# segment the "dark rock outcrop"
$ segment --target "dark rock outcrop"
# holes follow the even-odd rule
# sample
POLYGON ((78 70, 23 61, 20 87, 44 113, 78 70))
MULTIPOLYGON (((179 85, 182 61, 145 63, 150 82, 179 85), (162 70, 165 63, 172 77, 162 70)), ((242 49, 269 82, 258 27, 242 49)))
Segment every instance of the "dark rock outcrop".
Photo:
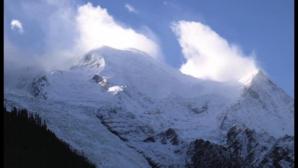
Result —
POLYGON ((186 167, 191 168, 199 168, 203 167, 214 168, 241 168, 243 163, 240 157, 238 157, 231 152, 226 148, 223 146, 212 143, 211 142, 200 139, 198 139, 191 143, 189 148, 187 154, 190 158, 191 159, 187 160, 186 167))
POLYGON ((261 168, 265 167, 282 168, 289 168, 294 167, 294 141, 292 136, 287 136, 277 139, 274 138, 264 133, 264 134, 257 133, 253 130, 244 127, 234 126, 228 131, 226 139, 226 144, 217 144, 207 141, 200 139, 193 141, 189 146, 187 153, 186 167, 191 168, 198 168, 202 167, 215 168, 261 168))
POLYGON ((181 143, 177 134, 175 130, 171 128, 169 128, 169 129, 154 136, 150 136, 143 140, 143 142, 155 142, 157 141, 163 144, 168 144, 177 145, 181 143))
POLYGON ((95 75, 91 78, 97 83, 104 81, 103 80, 103 78, 102 77, 98 75, 95 75))
POLYGON ((247 128, 235 126, 228 131, 227 136, 227 146, 228 150, 232 152, 235 155, 242 158, 244 162, 245 165, 249 167, 254 167, 258 165, 261 160, 263 155, 268 151, 274 142, 275 140, 274 138, 268 135, 259 135, 253 130, 247 128))
POLYGON ((161 140, 162 145, 163 144, 167 144, 168 142, 172 144, 173 145, 178 145, 179 143, 178 135, 177 134, 175 130, 171 128, 168 129, 164 132, 160 133, 159 136, 161 140))
POLYGON ((259 167, 272 167, 279 168, 290 167, 294 167, 294 141, 293 137, 289 136, 285 136, 281 138, 277 140, 277 141, 271 149, 265 156, 263 160, 260 162, 259 167))
POLYGON ((32 95, 35 97, 44 98, 42 99, 47 99, 47 92, 45 90, 45 86, 46 88, 49 84, 48 80, 46 76, 41 76, 41 77, 33 79, 33 81, 31 85, 31 90, 30 90, 32 95))

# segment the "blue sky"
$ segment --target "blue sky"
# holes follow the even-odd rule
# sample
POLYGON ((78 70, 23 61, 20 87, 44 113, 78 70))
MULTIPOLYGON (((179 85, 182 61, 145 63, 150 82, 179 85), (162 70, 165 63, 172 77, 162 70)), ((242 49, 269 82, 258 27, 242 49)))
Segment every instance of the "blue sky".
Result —
MULTIPOLYGON (((246 55, 254 54, 258 65, 266 72, 275 83, 286 91, 289 95, 293 96, 294 90, 294 41, 293 0, 252 0, 248 1, 244 0, 229 0, 225 1, 219 0, 210 0, 206 1, 198 0, 152 0, 148 1, 142 0, 94 0, 88 1, 83 0, 73 1, 75 5, 82 5, 90 1, 94 5, 99 5, 103 8, 107 9, 109 14, 118 22, 140 32, 151 32, 156 38, 163 54, 164 61, 171 66, 177 69, 186 61, 176 36, 171 29, 171 24, 176 21, 183 20, 200 22, 208 26, 215 32, 230 43, 237 44, 246 55), (129 4, 135 8, 136 12, 129 12, 124 5, 129 4)), ((19 9, 17 13, 10 10, 5 10, 5 30, 9 36, 10 40, 30 50, 40 49, 46 43, 42 40, 34 40, 29 44, 27 39, 40 39, 44 34, 40 27, 30 27, 31 31, 26 31, 26 25, 30 24, 34 25, 35 20, 26 18, 19 9), (14 18, 19 18, 24 24, 24 32, 21 38, 18 34, 10 32, 9 25, 9 21, 14 18)), ((5 9, 18 8, 18 2, 11 5, 6 0, 5 9)), ((42 13, 51 12, 50 8, 42 13)))

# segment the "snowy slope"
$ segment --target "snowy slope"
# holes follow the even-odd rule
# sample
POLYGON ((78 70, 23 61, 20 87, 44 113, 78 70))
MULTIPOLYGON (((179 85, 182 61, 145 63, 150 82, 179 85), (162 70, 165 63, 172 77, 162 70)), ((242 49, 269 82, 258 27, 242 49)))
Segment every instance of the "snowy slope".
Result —
POLYGON ((266 132, 273 136, 277 138, 281 137, 285 135, 294 135, 294 121, 293 119, 294 111, 293 107, 294 103, 292 98, 288 96, 285 92, 276 86, 271 80, 266 77, 262 71, 259 71, 254 77, 250 85, 246 86, 243 91, 242 95, 237 102, 228 109, 224 114, 222 125, 223 129, 225 127, 230 128, 234 124, 243 124, 249 128, 253 129, 259 132, 266 132))
POLYGON ((152 162, 163 167, 185 167, 186 153, 189 143, 199 138, 208 140, 214 143, 223 144, 226 140, 226 132, 236 124, 245 126, 261 133, 265 132, 278 138, 286 134, 293 135, 293 100, 267 78, 264 74, 260 73, 253 77, 252 82, 247 86, 235 83, 222 83, 197 79, 184 75, 177 71, 139 51, 124 51, 105 47, 90 52, 81 58, 78 63, 68 70, 51 72, 37 75, 22 82, 22 85, 17 87, 5 86, 5 105, 10 106, 16 106, 26 108, 31 111, 40 113, 41 117, 47 120, 50 129, 74 148, 83 151, 86 156, 99 167, 138 167, 148 167, 152 162))
POLYGON ((80 151, 98 167, 116 168, 125 167, 139 168, 142 167, 150 167, 144 157, 143 157, 137 152, 126 145, 116 136, 110 132, 99 122, 95 116, 96 109, 91 107, 85 107, 80 105, 76 106, 61 102, 47 102, 44 100, 34 100, 18 96, 6 95, 12 99, 6 104, 15 105, 21 104, 21 108, 29 109, 33 112, 37 112, 42 118, 46 120, 49 129, 53 131, 57 136, 65 141, 73 148, 80 151))

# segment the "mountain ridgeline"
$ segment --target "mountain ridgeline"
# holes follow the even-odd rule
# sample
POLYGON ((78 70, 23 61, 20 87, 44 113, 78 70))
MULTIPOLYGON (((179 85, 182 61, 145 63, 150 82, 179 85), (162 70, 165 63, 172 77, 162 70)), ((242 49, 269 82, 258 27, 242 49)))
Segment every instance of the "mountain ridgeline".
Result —
POLYGON ((294 167, 294 100, 277 86, 261 71, 252 75, 250 84, 219 82, 199 79, 188 76, 141 52, 104 47, 90 52, 83 56, 75 65, 68 69, 43 73, 18 79, 21 84, 16 87, 10 85, 5 86, 4 103, 9 109, 13 107, 24 108, 37 113, 42 119, 47 121, 47 126, 56 136, 69 144, 72 148, 82 152, 96 167, 105 168, 148 168, 152 167, 167 168, 198 168, 202 167, 215 168, 260 168, 264 167, 289 168, 294 167))

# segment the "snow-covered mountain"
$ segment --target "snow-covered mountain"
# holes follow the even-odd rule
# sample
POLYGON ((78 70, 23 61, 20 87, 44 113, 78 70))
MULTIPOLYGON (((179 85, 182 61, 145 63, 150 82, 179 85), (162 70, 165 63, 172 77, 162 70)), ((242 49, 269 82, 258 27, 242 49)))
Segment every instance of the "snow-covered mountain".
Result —
POLYGON ((224 116, 222 123, 222 127, 230 128, 231 124, 240 123, 259 132, 266 132, 275 137, 280 137, 284 135, 293 135, 294 122, 293 121, 294 110, 293 102, 292 98, 288 96, 285 92, 276 86, 271 80, 266 77, 262 71, 256 74, 249 86, 244 88, 241 96, 237 102, 228 109, 224 116))
MULTIPOLYGON (((94 163, 99 167, 108 167, 112 168, 125 167, 186 167, 184 166, 195 167, 202 163, 196 155, 204 154, 199 146, 205 141, 209 143, 208 151, 228 149, 223 156, 232 158, 233 162, 257 167, 261 165, 272 165, 281 164, 291 168, 294 159, 281 159, 277 161, 273 152, 278 143, 278 150, 284 150, 289 157, 293 157, 293 150, 291 145, 280 145, 286 140, 288 144, 293 143, 294 125, 293 118, 294 114, 293 99, 287 95, 273 83, 260 71, 253 76, 249 84, 227 83, 197 79, 183 74, 139 51, 125 51, 105 47, 90 52, 81 58, 76 65, 67 70, 50 72, 19 79, 17 87, 5 85, 5 98, 4 102, 7 107, 17 106, 39 114, 47 123, 49 128, 59 137, 68 143, 75 149, 82 151, 94 163), (250 159, 261 157, 264 160, 250 159), (247 132, 253 132, 248 137, 247 132), (244 137, 250 139, 245 142, 244 137)), ((206 152, 204 156, 208 159, 210 153, 206 152)))

